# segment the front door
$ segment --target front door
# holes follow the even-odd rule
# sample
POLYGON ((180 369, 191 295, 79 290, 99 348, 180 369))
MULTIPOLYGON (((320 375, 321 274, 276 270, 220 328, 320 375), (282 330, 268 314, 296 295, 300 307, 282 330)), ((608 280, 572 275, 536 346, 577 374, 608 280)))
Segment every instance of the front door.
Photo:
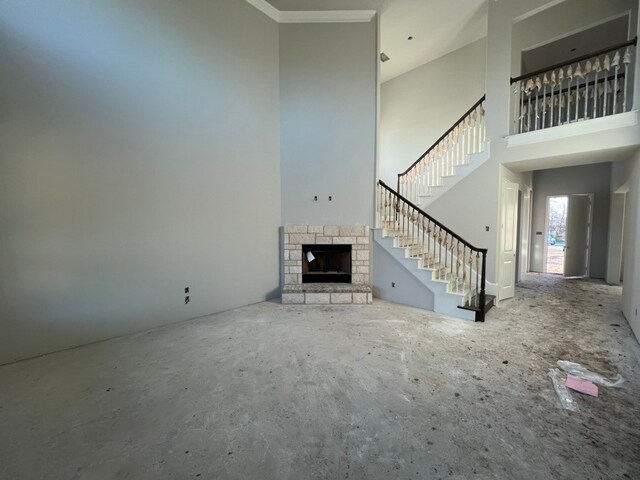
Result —
POLYGON ((514 297, 515 293, 516 266, 517 244, 518 208, 518 184, 504 181, 502 187, 501 221, 500 242, 500 263, 499 280, 498 299, 503 300, 509 298, 514 297))
POLYGON ((567 221, 566 246, 564 264, 564 276, 568 277, 583 276, 587 275, 587 266, 589 254, 590 221, 591 213, 591 200, 589 195, 570 195, 568 198, 567 221))

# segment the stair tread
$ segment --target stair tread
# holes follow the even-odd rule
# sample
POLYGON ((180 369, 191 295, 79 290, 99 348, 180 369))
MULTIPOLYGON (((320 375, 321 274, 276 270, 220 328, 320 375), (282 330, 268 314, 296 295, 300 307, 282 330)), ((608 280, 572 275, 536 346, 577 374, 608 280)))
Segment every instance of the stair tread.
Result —
MULTIPOLYGON (((497 298, 493 295, 486 294, 485 297, 485 306, 484 313, 486 313, 494 306, 495 298, 497 298)), ((466 304, 458 307, 459 308, 463 309, 478 312, 482 312, 482 308, 471 305, 471 298, 466 304)))

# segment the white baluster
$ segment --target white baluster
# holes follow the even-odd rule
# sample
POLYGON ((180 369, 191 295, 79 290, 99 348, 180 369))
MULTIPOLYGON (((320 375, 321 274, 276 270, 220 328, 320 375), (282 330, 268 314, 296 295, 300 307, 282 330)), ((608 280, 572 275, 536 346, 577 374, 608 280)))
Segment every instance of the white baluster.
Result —
POLYGON ((455 165, 458 166, 461 164, 461 129, 460 124, 456 129, 456 161, 455 165))
POLYGON ((476 134, 475 122, 473 118, 473 111, 470 116, 470 141, 471 139, 469 153, 472 154, 474 153, 475 140, 476 134))
POLYGON ((576 89, 575 112, 575 121, 578 121, 579 115, 579 101, 580 95, 579 88, 580 88, 579 84, 579 80, 580 78, 584 78, 581 67, 580 63, 578 63, 575 73, 576 81, 576 89))
POLYGON ((480 147, 482 140, 482 119, 480 115, 479 109, 477 110, 476 111, 476 122, 477 138, 477 142, 476 144, 474 153, 478 153, 480 151, 480 147))
POLYGON ((594 85, 593 92, 594 97, 593 108, 593 113, 592 117, 597 119, 598 115, 598 109, 597 111, 598 104, 597 99, 598 101, 598 93, 599 89, 598 84, 598 74, 602 69, 599 57, 596 57, 593 66, 593 71, 595 71, 594 85))
POLYGON ((520 104, 519 89, 519 82, 515 82, 512 84, 513 94, 514 95, 513 108, 514 108, 513 115, 512 133, 519 133, 518 128, 519 119, 518 110, 520 104))
POLYGON ((450 151, 449 160, 449 175, 452 175, 454 171, 455 157, 455 149, 453 132, 451 132, 449 136, 449 153, 450 151))
POLYGON ((448 135, 445 140, 444 149, 444 164, 443 173, 444 177, 449 175, 450 163, 450 148, 448 139, 448 135))
POLYGON ((486 134, 485 115, 486 113, 484 109, 484 105, 482 102, 479 107, 480 111, 481 134, 481 145, 479 151, 483 151, 484 149, 484 143, 486 140, 486 134))
POLYGON ((543 77, 543 100, 542 117, 542 121, 541 128, 545 128, 546 124, 546 94, 547 86, 549 82, 546 72, 543 77))
POLYGON ((627 111, 627 78, 629 75, 629 65, 631 62, 631 51, 628 46, 624 53, 624 57, 622 57, 622 63, 624 66, 624 90, 622 100, 622 111, 625 112, 627 111))
POLYGON ((618 82, 618 78, 620 59, 620 54, 617 50, 612 61, 612 65, 614 68, 614 79, 613 98, 613 102, 612 113, 615 114, 617 113, 617 98, 618 82))
POLYGON ((554 91, 556 84, 556 76, 555 71, 552 71, 551 76, 550 82, 551 88, 550 111, 550 121, 549 126, 552 127, 554 126, 554 91))
POLYGON ((592 64, 590 60, 587 60, 584 71, 585 77, 585 91, 584 114, 584 119, 588 119, 589 90, 589 81, 588 76, 592 70, 592 64))
POLYGON ((520 103, 519 124, 519 133, 523 133, 524 115, 524 85, 522 81, 519 81, 518 86, 520 98, 520 103))
POLYGON ((571 89, 573 77, 573 70, 571 65, 570 65, 567 70, 568 85, 567 94, 567 106, 566 119, 566 123, 570 123, 570 118, 571 118, 570 114, 571 94, 571 89))
POLYGON ((451 154, 450 147, 449 136, 447 136, 444 143, 444 163, 443 176, 448 176, 450 173, 450 152, 451 154))
MULTIPOLYGON (((538 87, 538 90, 535 97, 534 117, 534 130, 538 130, 538 94, 540 89, 538 87)), ((539 76, 536 80, 536 88, 539 81, 539 76)))
POLYGON ((628 46, 623 57, 624 73, 624 85, 623 98, 622 111, 626 113, 627 93, 627 89, 629 69, 628 67, 631 62, 631 52, 628 46))
POLYGON ((605 74, 604 84, 603 105, 603 116, 606 116, 608 111, 608 85, 609 83, 608 78, 606 72, 605 74))
POLYGON ((429 187, 431 188, 435 186, 435 160, 433 154, 430 155, 429 178, 429 187))

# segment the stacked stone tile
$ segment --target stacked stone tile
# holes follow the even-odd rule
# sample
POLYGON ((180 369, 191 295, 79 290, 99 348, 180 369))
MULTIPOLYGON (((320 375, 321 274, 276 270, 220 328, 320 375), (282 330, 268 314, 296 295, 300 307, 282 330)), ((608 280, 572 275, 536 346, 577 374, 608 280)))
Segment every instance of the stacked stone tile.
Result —
POLYGON ((370 283, 370 234, 369 227, 364 225, 342 226, 286 225, 284 229, 284 286, 282 298, 283 303, 298 304, 329 304, 372 303, 372 298, 370 283), (352 246, 352 284, 302 284, 302 244, 306 245, 323 244, 348 244, 352 246))

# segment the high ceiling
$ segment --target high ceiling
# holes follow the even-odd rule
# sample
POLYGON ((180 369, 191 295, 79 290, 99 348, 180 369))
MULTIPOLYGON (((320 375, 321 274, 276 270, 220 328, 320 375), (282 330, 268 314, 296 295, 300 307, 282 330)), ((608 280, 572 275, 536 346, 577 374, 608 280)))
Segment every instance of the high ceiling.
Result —
POLYGON ((378 10, 381 14, 381 50, 391 58, 381 66, 381 81, 386 81, 486 36, 487 30, 487 11, 486 0, 268 0, 272 5, 280 10, 350 10, 367 9, 378 10))

